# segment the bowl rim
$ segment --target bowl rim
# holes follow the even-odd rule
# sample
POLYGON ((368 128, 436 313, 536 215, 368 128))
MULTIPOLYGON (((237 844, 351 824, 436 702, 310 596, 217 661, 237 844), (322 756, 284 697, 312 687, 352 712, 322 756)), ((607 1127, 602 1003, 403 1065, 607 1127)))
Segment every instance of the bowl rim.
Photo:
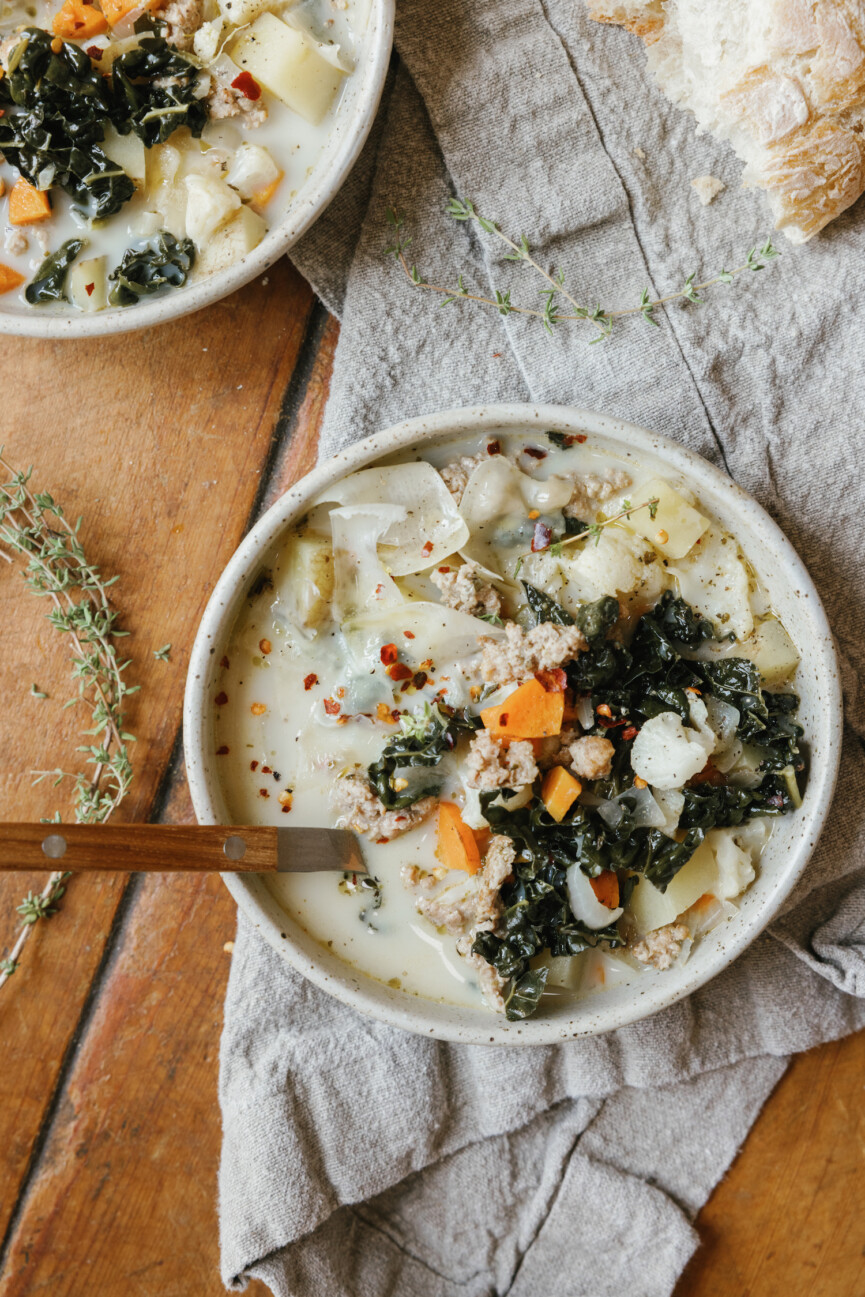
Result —
POLYGON ((834 639, 818 591, 794 547, 763 507, 715 465, 673 440, 622 420, 580 408, 548 404, 511 403, 457 408, 404 421, 338 451, 287 490, 248 533, 228 563, 207 604, 191 651, 184 702, 184 750, 191 797, 199 823, 217 823, 216 776, 209 771, 206 749, 209 733, 207 691, 213 659, 236 618, 238 601, 267 550, 323 489, 339 478, 388 455, 430 443, 492 430, 553 429, 567 433, 585 432, 625 444, 630 452, 659 456, 684 477, 725 496, 736 519, 747 524, 784 562, 784 579, 797 591, 812 629, 811 643, 816 679, 826 700, 824 759, 810 768, 807 793, 812 809, 799 811, 797 836, 776 881, 749 922, 721 948, 707 954, 700 969, 693 966, 675 988, 655 983, 623 1005, 599 1005, 578 1023, 538 1018, 512 1023, 459 1006, 394 991, 328 953, 298 927, 296 935, 285 930, 294 926, 259 876, 223 874, 228 890, 268 943, 298 971, 323 990, 358 1011, 390 1025, 443 1040, 472 1044, 545 1045, 607 1032, 654 1015, 688 995, 720 973, 751 944, 777 914, 807 866, 829 813, 840 763, 843 705, 834 639))
POLYGON ((301 238, 335 198, 355 164, 371 130, 383 92, 391 57, 396 0, 370 0, 366 55, 358 70, 362 70, 359 90, 350 116, 335 123, 335 132, 344 127, 340 147, 334 149, 324 168, 316 168, 295 204, 291 205, 282 220, 267 231, 261 243, 237 262, 184 289, 137 304, 132 308, 111 308, 91 314, 43 315, 36 308, 19 314, 0 310, 0 335, 57 339, 108 336, 138 331, 187 316, 226 297, 271 267, 301 238))

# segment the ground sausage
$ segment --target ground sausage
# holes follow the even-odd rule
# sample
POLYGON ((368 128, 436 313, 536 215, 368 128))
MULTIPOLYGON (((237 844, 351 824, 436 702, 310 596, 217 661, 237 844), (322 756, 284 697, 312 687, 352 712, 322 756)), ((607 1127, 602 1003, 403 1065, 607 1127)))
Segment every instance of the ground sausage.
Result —
POLYGON ((466 779, 468 786, 482 790, 490 790, 498 788, 516 788, 532 783, 539 773, 531 742, 527 740, 516 740, 506 744, 495 738, 485 729, 477 732, 473 738, 465 761, 466 779))
POLYGON ((600 736, 584 736, 573 741, 569 746, 574 772, 578 777, 588 780, 607 778, 611 772, 611 764, 615 749, 612 741, 600 736))
POLYGON ((481 655, 480 670, 485 682, 499 686, 529 680, 537 671, 554 669, 571 660, 586 647, 586 641, 577 626, 559 626, 550 622, 544 622, 525 633, 518 624, 510 622, 505 625, 505 638, 494 639, 486 636, 480 636, 481 655))
POLYGON ((683 924, 676 923, 667 925, 649 933, 637 943, 628 947, 629 951, 636 959, 661 971, 666 971, 674 964, 681 952, 682 945, 690 936, 690 929, 683 924))
POLYGON ((332 793, 332 803, 340 825, 366 835, 372 840, 385 839, 389 840, 414 827, 429 815, 437 803, 434 797, 422 798, 411 806, 399 811, 388 810, 372 790, 365 777, 359 774, 350 774, 336 781, 332 793))
POLYGON ((458 611, 471 615, 498 617, 501 611, 501 598, 495 588, 483 579, 478 564, 468 561, 456 567, 435 569, 430 576, 432 583, 440 590, 443 604, 458 611))

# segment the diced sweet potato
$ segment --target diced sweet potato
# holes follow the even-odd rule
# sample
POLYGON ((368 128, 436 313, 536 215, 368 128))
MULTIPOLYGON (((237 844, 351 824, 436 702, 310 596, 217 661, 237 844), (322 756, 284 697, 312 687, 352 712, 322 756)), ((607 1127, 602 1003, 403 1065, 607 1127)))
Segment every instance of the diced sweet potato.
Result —
POLYGON ((548 812, 556 822, 560 823, 582 790, 582 784, 564 766, 555 766, 547 772, 542 783, 541 796, 548 812))
POLYGON ((487 708, 481 711, 481 718, 485 727, 498 738, 539 738, 552 736, 561 733, 565 694, 561 692, 548 692, 538 680, 532 679, 521 685, 499 706, 487 708))
POLYGON ((52 28, 55 35, 66 40, 83 40, 92 38, 102 34, 108 30, 108 23, 103 13, 91 3, 87 3, 83 0, 67 0, 53 17, 52 28))
POLYGON ((18 179, 10 192, 8 203, 8 217, 10 225, 19 226, 36 223, 50 218, 52 213, 47 192, 38 190, 22 177, 18 179))
POLYGON ((444 802, 439 805, 436 855, 443 866, 450 870, 461 870, 470 874, 476 873, 481 868, 481 853, 473 831, 463 822, 458 808, 455 804, 444 802))
POLYGON ((0 263, 0 295, 12 291, 19 287, 24 283, 25 277, 11 267, 4 264, 0 263))
POLYGON ((600 903, 610 909, 616 909, 619 904, 619 888, 618 877, 614 871, 608 870, 603 872, 598 876, 589 880, 596 897, 600 903))
POLYGON ((110 26, 114 27, 128 14, 138 8, 150 10, 156 7, 157 0, 152 0, 148 3, 142 5, 141 0, 101 0, 101 8, 110 26))

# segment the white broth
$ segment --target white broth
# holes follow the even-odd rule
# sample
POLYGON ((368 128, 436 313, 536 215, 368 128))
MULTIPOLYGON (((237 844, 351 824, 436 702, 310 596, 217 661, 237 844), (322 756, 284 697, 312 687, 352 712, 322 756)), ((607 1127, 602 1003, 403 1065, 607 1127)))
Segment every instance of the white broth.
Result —
MULTIPOLYGON (((130 8, 133 0, 104 0, 103 11, 81 0, 24 3, 4 0, 0 9, 0 56, 5 73, 0 82, 0 210, 0 310, 7 312, 91 312, 113 306, 133 306, 141 293, 142 271, 132 273, 136 288, 123 294, 114 273, 131 250, 146 254, 168 250, 176 266, 162 292, 177 291, 231 265, 259 245, 268 229, 283 220, 313 175, 338 119, 349 80, 363 53, 369 0, 178 0, 158 6, 130 8), (18 151, 30 110, 41 106, 44 95, 29 85, 16 91, 25 101, 13 103, 5 93, 26 64, 20 52, 48 40, 69 6, 80 6, 102 28, 118 10, 129 10, 99 35, 64 41, 73 52, 81 51, 98 84, 118 85, 114 67, 163 38, 189 74, 194 116, 187 122, 188 95, 177 106, 163 105, 129 129, 130 111, 109 96, 93 143, 122 189, 106 204, 117 209, 101 217, 94 195, 100 184, 92 174, 71 193, 63 181, 62 153, 37 153, 35 162, 18 151), (81 242, 82 246, 58 281, 58 292, 33 302, 34 284, 47 256, 81 242), (134 20, 142 17, 156 26, 155 32, 133 31, 134 20), (281 62, 273 62, 272 50, 287 41, 281 62), (163 137, 154 141, 155 122, 163 137), (37 28, 48 35, 27 36, 37 28)), ((54 132, 61 131, 68 100, 52 119, 54 132)), ((56 56, 67 73, 62 39, 55 38, 56 56)))
POLYGON ((527 1015, 550 993, 583 996, 665 972, 707 930, 725 919, 754 877, 775 815, 799 805, 793 707, 777 701, 795 674, 798 655, 740 548, 685 484, 621 461, 572 437, 566 446, 529 432, 470 439, 383 461, 330 487, 268 556, 244 603, 225 650, 214 698, 217 766, 227 814, 232 822, 360 827, 370 882, 332 874, 283 876, 267 883, 282 906, 314 939, 365 974, 413 995, 527 1015), (557 855, 556 905, 566 902, 552 941, 569 951, 539 948, 510 976, 511 938, 505 933, 525 867, 518 826, 531 814, 545 844, 560 835, 589 844, 557 855), (663 682, 644 672, 627 702, 621 683, 659 633, 678 646, 663 682), (420 749, 450 724, 434 763, 379 765, 387 744, 415 736, 420 749), (495 843, 508 854, 488 912, 476 904, 477 891, 492 874, 495 843), (509 720, 519 691, 559 720, 509 720), (558 646, 563 664, 543 658, 558 646))

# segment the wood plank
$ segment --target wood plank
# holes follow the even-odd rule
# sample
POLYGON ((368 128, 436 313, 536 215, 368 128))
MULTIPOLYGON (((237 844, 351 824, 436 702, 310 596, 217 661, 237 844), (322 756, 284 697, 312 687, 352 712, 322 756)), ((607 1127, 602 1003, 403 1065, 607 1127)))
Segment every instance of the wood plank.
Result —
MULTIPOLYGON (((127 819, 147 818, 180 724, 184 675, 192 638, 209 592, 244 531, 279 420, 284 393, 297 361, 313 301, 311 290, 285 262, 270 269, 267 289, 260 280, 205 312, 161 329, 95 343, 4 338, 4 372, 20 378, 3 386, 7 457, 18 466, 37 465, 34 485, 55 492, 73 519, 81 512, 84 547, 107 573, 119 573, 118 596, 135 665, 130 677, 144 686, 131 702, 128 725, 137 736, 134 788, 122 812, 127 819), (170 641, 174 645, 169 663, 155 660, 153 650, 170 641)), ((5 1152, 0 1183, 0 1239, 4 1235, 95 972, 99 967, 123 889, 123 878, 84 876, 76 879, 60 915, 38 929, 28 944, 25 960, 0 998, 4 1059, 0 1088, 0 1146, 5 1152)), ((70 763, 83 717, 77 709, 59 710, 69 687, 68 663, 58 637, 44 622, 44 606, 21 588, 20 579, 0 563, 0 623, 4 628, 4 652, 0 657, 0 764, 0 813, 7 819, 34 818, 69 808, 60 791, 31 786, 30 770, 70 763), (47 702, 29 698, 31 680, 51 696, 47 702)), ((0 880, 0 943, 4 952, 17 925, 13 909, 28 886, 41 886, 44 874, 0 880)))
MULTIPOLYGON (((216 1092, 219 1032, 229 960, 222 947, 234 934, 235 906, 220 880, 173 877, 140 879, 111 963, 97 991, 92 1014, 66 1078, 38 1168, 16 1224, 3 1273, 5 1294, 28 1293, 44 1286, 59 1296, 77 1297, 81 1260, 87 1258, 88 1284, 107 1297, 214 1295, 223 1291, 218 1272, 218 1244, 215 1200, 220 1138, 216 1092)), ((305 393, 284 429, 282 451, 274 461, 273 479, 284 489, 313 463, 336 335, 335 323, 325 322, 305 393)), ((194 821, 182 764, 175 761, 159 819, 176 825, 194 821)), ((265 1294, 264 1285, 253 1284, 249 1293, 265 1294)))
POLYGON ((865 1115, 862 1102, 865 1077, 865 1032, 798 1056, 770 1099, 733 1167, 698 1217, 697 1224, 703 1243, 676 1289, 675 1297, 799 1297, 860 1297, 865 1291, 865 1115))

